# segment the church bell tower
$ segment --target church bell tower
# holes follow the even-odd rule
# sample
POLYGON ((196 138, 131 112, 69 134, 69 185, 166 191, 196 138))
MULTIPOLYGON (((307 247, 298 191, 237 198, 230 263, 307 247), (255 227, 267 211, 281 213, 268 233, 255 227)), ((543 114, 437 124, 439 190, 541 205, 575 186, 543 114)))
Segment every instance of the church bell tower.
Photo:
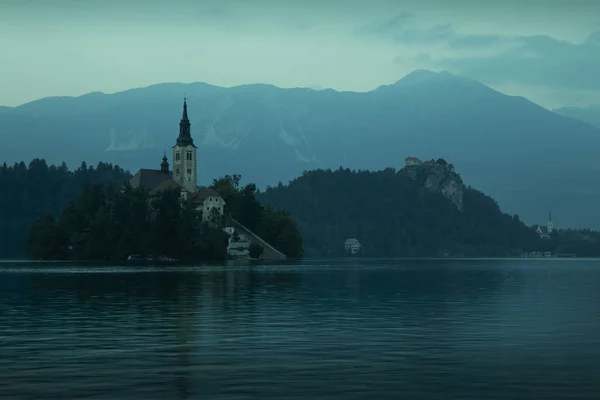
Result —
POLYGON ((190 192, 195 192, 197 188, 197 166, 196 162, 197 148, 194 144, 191 135, 190 129, 191 125, 188 116, 186 99, 184 99, 182 120, 179 122, 180 130, 176 143, 173 147, 173 179, 184 187, 190 192))

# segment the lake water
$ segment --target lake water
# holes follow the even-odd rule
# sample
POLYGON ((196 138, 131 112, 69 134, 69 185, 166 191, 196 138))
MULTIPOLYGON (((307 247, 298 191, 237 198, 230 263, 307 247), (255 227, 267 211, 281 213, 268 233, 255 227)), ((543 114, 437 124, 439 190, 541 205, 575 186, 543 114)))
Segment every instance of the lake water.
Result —
POLYGON ((479 399, 600 399, 600 260, 349 260, 345 261, 316 261, 284 266, 164 268, 100 267, 48 264, 0 263, 0 399, 75 399, 209 399, 213 400, 256 399, 479 399))

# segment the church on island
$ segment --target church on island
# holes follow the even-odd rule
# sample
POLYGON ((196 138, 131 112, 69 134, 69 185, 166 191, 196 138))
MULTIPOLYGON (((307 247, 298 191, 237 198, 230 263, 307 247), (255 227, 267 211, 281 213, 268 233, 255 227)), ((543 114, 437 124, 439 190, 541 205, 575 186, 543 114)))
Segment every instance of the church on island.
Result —
POLYGON ((170 170, 166 152, 163 157, 160 169, 141 169, 128 181, 133 189, 142 187, 150 191, 150 196, 155 195, 164 190, 177 188, 181 189, 182 200, 192 202, 197 211, 201 211, 203 220, 207 221, 212 213, 216 213, 220 216, 223 216, 225 203, 221 196, 213 189, 205 187, 198 187, 197 180, 197 148, 191 136, 191 126, 188 116, 186 99, 184 101, 182 118, 179 124, 180 128, 179 135, 173 148, 173 170, 170 170))
MULTIPOLYGON (((191 125, 188 117, 187 100, 184 98, 183 113, 179 126, 179 135, 173 148, 172 157, 173 169, 170 168, 166 153, 164 154, 159 169, 140 169, 129 181, 130 186, 134 189, 141 187, 149 191, 150 196, 156 196, 162 191, 170 189, 181 189, 181 201, 191 202, 195 209, 201 213, 203 221, 208 221, 213 217, 224 217, 225 202, 218 192, 208 187, 199 187, 197 181, 197 148, 191 135, 191 125)), ((234 258, 248 258, 251 244, 259 244, 263 250, 261 259, 283 260, 287 257, 248 229, 232 218, 228 218, 224 230, 229 234, 228 255, 234 258)))

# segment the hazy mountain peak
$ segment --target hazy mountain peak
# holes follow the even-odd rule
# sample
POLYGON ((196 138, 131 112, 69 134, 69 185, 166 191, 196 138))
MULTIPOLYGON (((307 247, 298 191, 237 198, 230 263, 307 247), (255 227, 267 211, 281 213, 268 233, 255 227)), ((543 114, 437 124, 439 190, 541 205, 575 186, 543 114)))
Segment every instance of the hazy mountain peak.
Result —
POLYGON ((422 87, 427 86, 439 89, 440 85, 448 85, 484 89, 492 91, 492 89, 477 81, 464 77, 456 75, 446 71, 436 72, 422 69, 418 69, 408 74, 401 79, 390 85, 382 85, 377 89, 391 88, 400 89, 422 87))
POLYGON ((414 92, 415 91, 432 95, 436 93, 451 93, 463 95, 467 97, 475 95, 476 96, 486 95, 487 96, 504 96, 501 93, 475 80, 465 77, 453 74, 446 71, 436 72, 428 70, 418 69, 408 74, 401 79, 390 85, 382 85, 374 91, 388 91, 392 93, 414 92))
POLYGON ((391 85, 392 86, 410 85, 417 84, 434 79, 439 75, 438 73, 433 71, 421 69, 416 69, 418 70, 413 71, 391 85))

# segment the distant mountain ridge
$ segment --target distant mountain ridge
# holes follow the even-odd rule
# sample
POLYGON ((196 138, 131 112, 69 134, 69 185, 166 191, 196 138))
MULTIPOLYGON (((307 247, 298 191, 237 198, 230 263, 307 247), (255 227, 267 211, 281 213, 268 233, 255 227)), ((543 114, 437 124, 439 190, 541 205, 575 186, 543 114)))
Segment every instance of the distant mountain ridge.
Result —
POLYGON ((116 163, 130 170, 157 167, 165 150, 169 156, 177 134, 183 96, 187 94, 193 138, 199 149, 199 182, 210 183, 214 177, 236 173, 262 187, 295 178, 305 170, 343 167, 374 170, 402 166, 406 156, 416 156, 422 159, 445 158, 460 170, 464 181, 495 198, 506 212, 519 214, 526 223, 543 223, 550 208, 559 227, 600 227, 600 209, 596 206, 600 188, 595 182, 600 172, 600 162, 595 155, 600 145, 600 131, 585 123, 549 111, 522 97, 504 95, 476 81, 447 73, 418 70, 390 85, 383 85, 369 92, 339 92, 331 89, 317 90, 305 88, 283 89, 271 85, 261 84, 224 88, 202 83, 166 83, 111 94, 93 93, 74 98, 45 98, 16 107, 0 109, 0 157, 8 162, 42 156, 52 163, 65 161, 72 167, 85 160, 89 163, 100 161, 116 163))
POLYGON ((557 114, 576 119, 580 120, 600 129, 600 106, 592 106, 588 107, 564 107, 553 110, 557 114))

